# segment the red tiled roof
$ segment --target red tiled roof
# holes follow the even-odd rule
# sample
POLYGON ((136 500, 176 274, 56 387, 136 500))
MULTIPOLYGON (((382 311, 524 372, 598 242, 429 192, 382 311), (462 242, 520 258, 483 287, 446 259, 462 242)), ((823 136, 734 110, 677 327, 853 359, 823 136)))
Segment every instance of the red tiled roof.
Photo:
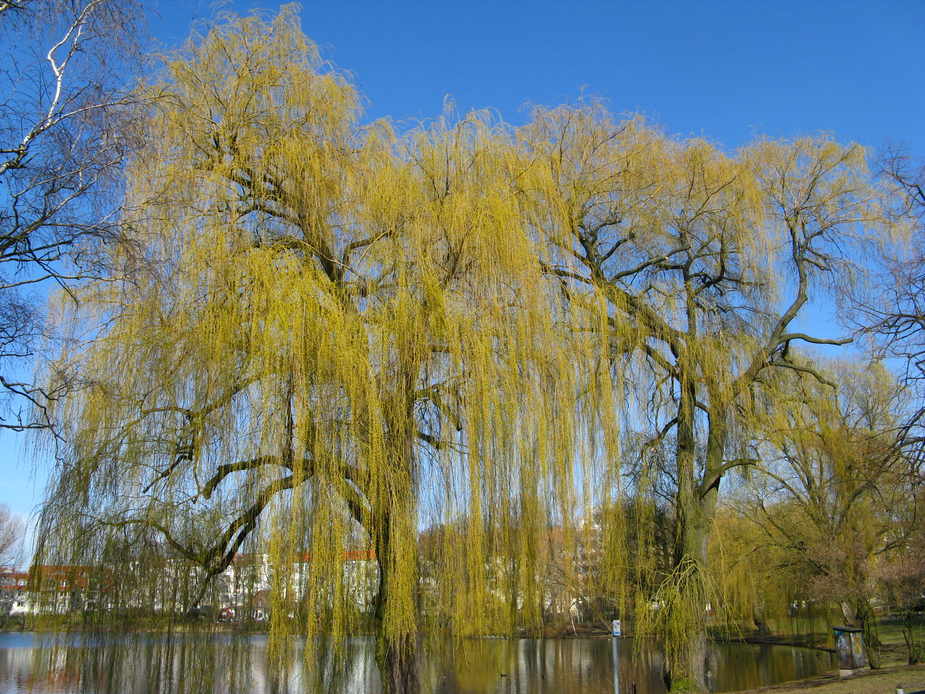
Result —
MULTIPOLYGON (((370 561, 376 559, 376 554, 374 550, 370 549, 364 549, 362 550, 346 550, 343 554, 343 561, 370 561)), ((296 555, 295 562, 307 563, 311 561, 311 553, 301 553, 303 554, 296 555)))
POLYGON ((0 589, 7 590, 13 590, 17 592, 23 592, 27 590, 29 578, 29 574, 24 572, 19 572, 11 570, 0 571, 0 589))
POLYGON ((92 566, 76 565, 33 565, 28 575, 30 582, 39 582, 39 587, 43 588, 42 583, 49 580, 55 582, 55 590, 62 591, 71 590, 75 588, 88 588, 91 574, 100 572, 92 566))

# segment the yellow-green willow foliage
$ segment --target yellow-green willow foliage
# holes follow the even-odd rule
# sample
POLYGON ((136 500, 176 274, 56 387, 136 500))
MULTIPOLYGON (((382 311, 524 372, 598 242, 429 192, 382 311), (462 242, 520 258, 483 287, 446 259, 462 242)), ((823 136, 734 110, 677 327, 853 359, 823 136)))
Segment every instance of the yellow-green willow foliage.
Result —
MULTIPOLYGON (((505 130, 476 115, 456 124, 438 122, 398 138, 385 123, 358 126, 358 96, 344 76, 322 62, 289 8, 273 20, 230 18, 166 61, 163 78, 144 88, 156 99, 143 134, 145 150, 128 170, 128 219, 138 243, 137 256, 123 260, 130 280, 85 287, 73 326, 95 325, 91 339, 61 359, 86 385, 79 396, 62 403, 58 415, 70 444, 49 499, 47 557, 107 565, 112 573, 146 571, 154 578, 167 561, 194 565, 203 589, 191 595, 189 606, 207 600, 208 579, 220 576, 244 550, 270 555, 271 645, 283 663, 291 635, 305 633, 306 664, 318 670, 330 644, 340 654, 346 635, 364 627, 346 576, 348 552, 366 553, 377 562, 373 615, 380 672, 387 690, 416 689, 415 652, 425 619, 458 635, 507 632, 540 624, 543 598, 536 580, 548 526, 555 523, 573 545, 579 513, 588 507, 594 459, 617 460, 615 449, 602 456, 589 413, 599 411, 585 384, 594 343, 564 315, 558 292, 543 276, 544 254, 509 180, 519 163, 505 130), (449 529, 419 558, 419 531, 442 524, 449 529), (128 552, 122 564, 106 550, 119 540, 128 552), (152 569, 142 551, 148 546, 165 559, 152 569), (427 583, 419 580, 424 560, 431 568, 427 583)), ((607 374, 595 374, 595 387, 613 391, 607 374)))
MULTIPOLYGON (((536 234, 546 240, 551 258, 545 272, 558 280, 571 314, 582 314, 600 338, 631 427, 644 432, 644 442, 636 447, 635 495, 669 497, 675 524, 673 569, 635 582, 658 586, 656 599, 635 599, 637 629, 671 643, 687 634, 687 642, 669 648, 671 668, 701 690, 704 685, 705 619, 707 549, 721 481, 730 470, 758 463, 748 444, 755 405, 766 401, 764 382, 774 370, 797 368, 789 357, 791 342, 834 342, 793 330, 793 325, 813 297, 850 277, 857 242, 886 233, 890 224, 881 201, 884 194, 868 176, 862 147, 841 145, 824 138, 757 142, 730 156, 706 141, 673 139, 635 119, 616 123, 599 105, 536 111, 531 122, 516 132, 528 173, 515 181, 536 234)), ((601 439, 607 442, 615 423, 601 420, 601 439)), ((591 376, 589 391, 603 395, 591 376)))
POLYGON ((769 541, 765 528, 754 522, 754 512, 742 498, 745 494, 740 488, 733 498, 718 508, 709 548, 711 580, 717 594, 716 607, 724 610, 725 623, 720 622, 718 626, 725 626, 734 634, 757 632, 763 635, 779 628, 791 614, 793 604, 805 604, 809 596, 807 589, 808 574, 788 554, 785 548, 769 541))
POLYGON ((516 130, 476 113, 456 123, 445 118, 398 136, 386 122, 359 126, 359 96, 344 76, 318 58, 290 7, 273 20, 229 18, 167 60, 161 80, 144 87, 155 102, 142 135, 147 147, 128 170, 127 219, 137 239, 136 254, 121 260, 129 279, 86 286, 70 323, 76 341, 59 365, 87 386, 56 411, 67 441, 46 514, 49 553, 128 571, 181 560, 198 567, 192 605, 241 552, 267 553, 272 598, 271 643, 278 654, 294 632, 306 633, 306 664, 322 663, 318 651, 365 627, 347 577, 347 552, 368 551, 377 564, 373 612, 379 666, 387 690, 416 689, 414 657, 419 635, 443 627, 460 636, 540 627, 552 534, 562 585, 582 585, 579 549, 600 542, 603 589, 622 610, 635 606, 642 630, 667 639, 674 668, 687 658, 694 680, 702 680, 704 564, 718 490, 724 473, 741 464, 751 410, 767 369, 788 367, 788 343, 813 338, 788 331, 820 280, 838 270, 850 237, 876 227, 880 216, 859 148, 821 140, 760 142, 732 156, 701 140, 678 141, 635 119, 617 123, 597 104, 537 111, 529 124, 516 130), (672 562, 654 561, 645 527, 666 515, 649 500, 668 481, 675 529, 672 562), (653 614, 655 588, 677 608, 653 614), (628 537, 642 545, 629 568, 628 537))
POLYGON ((866 629, 870 663, 877 667, 875 623, 870 603, 878 564, 892 550, 902 547, 911 527, 907 509, 915 504, 915 476, 896 442, 905 394, 882 364, 832 364, 824 371, 792 374, 776 380, 778 405, 754 424, 767 461, 749 485, 752 497, 745 507, 748 519, 762 529, 764 543, 779 555, 782 566, 802 571, 804 596, 828 604, 838 604, 847 623, 858 623, 866 629))

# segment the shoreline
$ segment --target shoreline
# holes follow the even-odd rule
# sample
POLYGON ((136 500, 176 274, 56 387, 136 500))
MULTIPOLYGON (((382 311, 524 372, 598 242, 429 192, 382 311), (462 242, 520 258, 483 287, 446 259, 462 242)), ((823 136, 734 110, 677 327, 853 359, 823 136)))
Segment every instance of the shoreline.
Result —
MULTIPOLYGON (((258 623, 251 625, 241 625, 236 623, 201 621, 178 621, 171 624, 130 624, 113 622, 107 623, 64 623, 0 624, 0 633, 102 632, 141 633, 182 633, 199 632, 241 634, 268 634, 268 629, 258 623)), ((473 635, 465 638, 514 640, 522 639, 559 640, 594 639, 634 639, 634 634, 624 632, 620 637, 613 637, 608 629, 584 629, 573 633, 571 629, 559 630, 550 629, 537 634, 525 632, 507 635, 497 634, 473 635)), ((752 645, 787 646, 836 653, 835 649, 821 644, 810 635, 800 636, 768 636, 721 636, 708 638, 715 643, 744 643, 752 645)), ((353 635, 371 635, 364 632, 353 635)))
POLYGON ((864 669, 847 678, 840 678, 836 672, 757 688, 728 692, 724 694, 796 694, 810 690, 819 694, 894 694, 898 684, 902 686, 906 694, 920 694, 925 691, 925 663, 914 665, 900 665, 881 668, 877 670, 864 669))

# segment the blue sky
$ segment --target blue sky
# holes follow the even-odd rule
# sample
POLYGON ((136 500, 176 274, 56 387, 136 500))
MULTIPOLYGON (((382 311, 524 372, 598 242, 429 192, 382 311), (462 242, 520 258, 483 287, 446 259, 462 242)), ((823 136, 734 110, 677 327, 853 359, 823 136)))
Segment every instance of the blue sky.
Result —
MULTIPOLYGON (((900 144, 921 162, 925 155, 925 0, 779 2, 663 2, 327 2, 304 3, 302 11, 302 28, 318 44, 324 57, 350 72, 367 101, 367 119, 389 116, 398 123, 438 116, 448 95, 461 113, 473 108, 491 108, 512 124, 526 120, 530 104, 553 105, 577 100, 582 94, 603 98, 614 113, 639 112, 675 135, 705 137, 731 150, 759 135, 787 137, 824 132, 877 149, 900 144)), ((45 474, 41 467, 34 473, 21 435, 0 433, 0 502, 26 516, 40 500, 45 474)), ((217 5, 203 0, 146 2, 156 13, 149 22, 156 42, 165 49, 186 37, 192 21, 212 17, 217 5)), ((278 6, 235 2, 222 5, 241 13, 262 6, 272 11, 278 6)), ((820 307, 807 320, 817 326, 833 319, 820 307)))
MULTIPOLYGON (((427 118, 439 114, 445 95, 451 95, 461 111, 489 106, 513 123, 525 118, 528 103, 552 105, 575 100, 583 92, 605 98, 614 112, 641 112, 674 134, 703 136, 733 148, 757 134, 784 136, 825 131, 875 147, 894 140, 925 148, 925 60, 921 46, 925 30, 925 4, 921 0, 817 2, 550 2, 514 3, 389 2, 305 3, 302 10, 303 29, 337 65, 350 71, 367 99, 370 118, 389 115, 397 120, 427 118)), ((162 0, 152 28, 164 42, 182 39, 191 20, 210 16, 213 5, 202 0, 176 4, 162 0)), ((251 4, 232 3, 235 10, 248 11, 251 4)))

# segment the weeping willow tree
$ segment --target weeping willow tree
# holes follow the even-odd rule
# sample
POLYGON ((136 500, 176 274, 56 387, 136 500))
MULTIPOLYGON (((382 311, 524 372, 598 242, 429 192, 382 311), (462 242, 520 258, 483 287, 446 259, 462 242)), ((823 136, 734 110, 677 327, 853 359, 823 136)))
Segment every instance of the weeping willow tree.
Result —
POLYGON ((270 648, 282 658, 292 633, 305 633, 306 664, 323 680, 359 623, 346 575, 345 553, 360 549, 376 560, 375 623, 377 662, 386 691, 414 691, 419 687, 415 657, 425 618, 456 633, 510 633, 516 625, 538 625, 543 606, 535 577, 547 526, 557 524, 572 538, 582 490, 591 480, 591 419, 601 410, 584 385, 596 344, 565 315, 559 292, 543 277, 544 252, 508 181, 516 162, 506 131, 477 115, 452 125, 442 120, 398 138, 386 123, 359 126, 358 94, 343 75, 321 60, 289 7, 273 20, 229 17, 165 61, 162 78, 144 87, 156 105, 146 120, 145 150, 128 168, 127 218, 139 247, 122 274, 132 279, 84 286, 78 312, 62 317, 74 339, 58 365, 85 384, 79 395, 61 403, 56 415, 71 446, 63 454, 44 514, 45 557, 86 564, 106 562, 110 572, 157 575, 178 558, 195 568, 188 606, 203 604, 209 588, 244 549, 268 554, 272 598, 270 648), (419 532, 440 525, 448 529, 426 547, 431 579, 422 585, 419 532))
POLYGON ((362 628, 344 558, 361 549, 377 566, 372 610, 378 667, 387 691, 419 689, 415 660, 423 635, 449 628, 457 637, 539 627, 545 610, 545 565, 554 558, 562 586, 583 585, 579 547, 591 547, 601 529, 599 582, 622 610, 635 605, 639 629, 659 637, 670 658, 675 685, 703 686, 707 547, 721 482, 731 470, 757 462, 747 449, 749 425, 771 372, 813 370, 789 358, 791 342, 834 342, 791 329, 813 294, 851 264, 845 251, 854 237, 879 231, 882 217, 859 150, 823 139, 757 143, 731 157, 706 142, 674 140, 636 119, 617 124, 596 104, 540 111, 517 131, 477 113, 460 121, 444 118, 400 136, 384 121, 361 127, 358 95, 345 76, 321 60, 289 8, 273 20, 229 17, 165 62, 162 78, 143 88, 156 106, 146 118, 145 149, 128 170, 127 218, 138 245, 131 257, 112 259, 130 279, 84 286, 78 311, 61 315, 74 340, 56 365, 85 386, 55 411, 67 441, 45 512, 45 555, 155 577, 178 559, 195 568, 180 594, 197 606, 243 551, 266 554, 271 592, 271 653, 283 654, 292 634, 305 633, 305 662, 323 681, 345 656, 345 636, 362 628), (673 520, 671 560, 656 559, 648 528, 673 520), (650 500, 666 492, 671 512, 650 500))
POLYGON ((644 471, 650 458, 650 471, 637 476, 637 495, 650 496, 660 478, 667 479, 675 524, 673 569, 655 581, 659 586, 654 595, 635 601, 639 631, 657 634, 666 646, 676 685, 705 689, 705 606, 714 591, 706 572, 708 544, 722 480, 733 470, 758 464, 748 434, 757 409, 773 399, 765 384, 770 375, 782 369, 813 374, 812 367, 791 359, 791 343, 842 344, 848 341, 799 332, 795 325, 813 298, 851 278, 858 240, 884 234, 889 225, 878 190, 867 173, 863 149, 857 145, 842 146, 826 138, 757 142, 730 156, 703 140, 681 141, 667 136, 637 120, 615 123, 602 108, 594 106, 539 111, 517 134, 532 175, 518 185, 534 227, 549 245, 552 262, 542 261, 545 273, 558 281, 572 312, 589 314, 588 323, 606 342, 606 356, 617 372, 629 423, 651 435, 639 448, 644 471))

